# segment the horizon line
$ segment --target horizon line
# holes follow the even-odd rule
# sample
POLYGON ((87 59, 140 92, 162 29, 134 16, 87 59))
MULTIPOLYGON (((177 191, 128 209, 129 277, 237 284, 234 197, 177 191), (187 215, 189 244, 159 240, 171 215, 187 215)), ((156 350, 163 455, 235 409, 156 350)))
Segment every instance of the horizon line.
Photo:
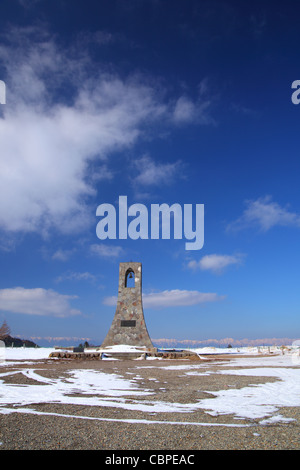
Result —
MULTIPOLYGON (((211 345, 227 347, 229 345, 238 347, 247 346, 280 346, 300 341, 300 338, 293 338, 283 337, 279 338, 275 337, 269 338, 264 338, 248 339, 250 338, 237 339, 226 337, 219 339, 211 338, 203 340, 189 339, 163 338, 153 339, 152 337, 151 340, 154 344, 174 346, 180 344, 185 345, 188 347, 199 345, 211 345)), ((57 336, 53 337, 47 336, 30 336, 28 339, 33 341, 36 340, 51 342, 56 341, 62 342, 63 341, 84 341, 101 344, 104 341, 97 341, 92 338, 88 337, 62 336, 57 336)), ((17 338, 25 339, 20 335, 16 335, 17 338)))

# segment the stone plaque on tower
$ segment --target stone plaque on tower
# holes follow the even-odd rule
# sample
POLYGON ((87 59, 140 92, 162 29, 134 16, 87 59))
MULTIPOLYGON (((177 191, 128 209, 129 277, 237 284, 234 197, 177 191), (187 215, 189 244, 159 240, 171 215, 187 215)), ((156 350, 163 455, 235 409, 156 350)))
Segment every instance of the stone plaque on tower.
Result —
POLYGON ((125 262, 119 264, 119 284, 117 305, 115 315, 110 328, 101 346, 104 347, 122 344, 149 348, 153 349, 153 345, 149 336, 144 317, 142 302, 142 265, 138 262, 125 262))

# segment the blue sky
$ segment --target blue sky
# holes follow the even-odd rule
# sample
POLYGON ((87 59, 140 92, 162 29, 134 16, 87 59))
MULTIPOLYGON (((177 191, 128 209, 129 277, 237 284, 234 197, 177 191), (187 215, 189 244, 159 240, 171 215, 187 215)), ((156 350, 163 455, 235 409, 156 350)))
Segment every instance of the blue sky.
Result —
POLYGON ((266 342, 298 339, 300 333, 299 304, 300 249, 299 136, 300 107, 292 103, 292 82, 300 79, 298 1, 270 2, 149 0, 111 1, 3 0, 0 6, 0 78, 6 84, 6 104, 0 105, 0 321, 6 320, 14 336, 31 339, 40 345, 75 345, 86 339, 92 344, 101 344, 114 316, 118 282, 119 261, 142 261, 144 311, 149 333, 155 344, 216 344, 266 342), (117 208, 120 195, 128 196, 128 205, 143 203, 150 212, 151 204, 204 204, 204 247, 197 251, 185 250, 185 240, 109 240, 98 240, 96 208, 106 202, 117 208))

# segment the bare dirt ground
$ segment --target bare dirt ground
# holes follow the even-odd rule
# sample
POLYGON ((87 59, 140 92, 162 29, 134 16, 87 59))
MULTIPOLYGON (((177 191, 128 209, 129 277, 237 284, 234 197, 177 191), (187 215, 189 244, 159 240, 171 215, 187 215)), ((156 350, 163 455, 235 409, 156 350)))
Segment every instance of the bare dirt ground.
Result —
MULTIPOLYGON (((287 423, 276 423, 262 426, 259 419, 237 419, 232 415, 223 415, 213 416, 200 409, 187 412, 176 412, 156 411, 152 413, 120 406, 89 406, 82 404, 43 403, 39 402, 31 405, 15 406, 16 412, 11 412, 14 405, 6 406, 11 411, 7 414, 0 414, 0 450, 101 450, 269 450, 300 450, 300 414, 299 407, 290 407, 280 408, 280 414, 294 420, 287 423)), ((2 373, 23 369, 36 369, 41 377, 64 380, 68 375, 70 370, 93 370, 116 375, 130 380, 134 378, 138 388, 149 391, 149 395, 142 395, 138 397, 139 404, 154 402, 189 404, 196 403, 203 398, 209 398, 211 392, 233 388, 241 388, 249 385, 270 382, 278 379, 270 377, 254 377, 213 373, 209 375, 187 375, 179 368, 171 369, 169 365, 201 365, 201 360, 161 360, 149 361, 115 360, 107 361, 48 359, 48 360, 12 363, 8 362, 0 368, 2 373)), ((41 384, 28 376, 18 373, 0 377, 6 383, 18 384, 19 386, 41 384)), ((223 366, 230 365, 230 359, 219 356, 215 358, 211 356, 209 361, 203 361, 204 370, 217 371, 223 366)), ((137 397, 129 395, 124 398, 126 404, 136 403, 137 397)), ((28 388, 24 387, 24 393, 28 393, 28 388)))

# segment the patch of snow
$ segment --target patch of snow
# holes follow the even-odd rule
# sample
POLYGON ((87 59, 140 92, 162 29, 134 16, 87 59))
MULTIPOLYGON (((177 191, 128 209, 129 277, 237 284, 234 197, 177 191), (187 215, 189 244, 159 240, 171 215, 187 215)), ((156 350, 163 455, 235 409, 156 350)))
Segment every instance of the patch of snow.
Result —
MULTIPOLYGON (((136 376, 129 380, 117 374, 110 374, 91 369, 83 369, 69 370, 67 377, 47 378, 40 375, 39 369, 19 368, 0 374, 0 413, 16 412, 18 406, 28 406, 40 403, 56 403, 77 405, 108 407, 120 407, 124 409, 154 413, 167 412, 189 413, 200 409, 213 416, 224 415, 232 415, 237 419, 259 419, 261 425, 279 422, 289 422, 289 419, 283 417, 278 412, 281 407, 300 407, 300 382, 299 377, 300 365, 295 366, 291 353, 281 355, 233 358, 229 361, 221 362, 214 362, 214 371, 210 370, 208 363, 186 364, 171 364, 162 368, 166 371, 176 370, 185 375, 200 375, 223 374, 230 376, 238 375, 250 377, 266 377, 265 383, 257 384, 250 384, 246 387, 238 389, 231 389, 229 384, 227 390, 211 391, 201 390, 210 394, 210 398, 202 399, 195 403, 177 403, 144 399, 155 392, 136 384, 140 377, 136 376), (20 373, 37 382, 22 384, 5 383, 4 377, 20 373), (271 382, 267 379, 275 377, 275 381, 271 382)), ((47 358, 54 349, 50 348, 6 348, 6 357, 12 360, 34 360, 47 358)), ((28 410, 19 408, 19 412, 28 412, 28 410)), ((126 351, 134 349, 126 345, 126 351)))
POLYGON ((128 353, 132 352, 135 353, 139 353, 146 352, 147 347, 140 347, 122 344, 118 345, 115 345, 103 348, 98 348, 95 350, 106 353, 113 352, 117 353, 121 352, 124 353, 128 353))
POLYGON ((264 425, 266 425, 278 423, 287 423, 293 421, 295 421, 296 420, 292 418, 288 418, 281 416, 283 415, 277 414, 279 415, 270 416, 272 417, 260 421, 259 424, 264 425))
MULTIPOLYGON (((67 418, 78 419, 92 420, 110 422, 119 422, 133 424, 149 424, 151 425, 156 424, 165 425, 163 424, 171 425, 175 425, 184 426, 188 425, 193 426, 220 427, 247 427, 250 425, 244 424, 234 424, 198 422, 174 421, 149 420, 145 419, 126 419, 108 418, 87 416, 75 415, 71 415, 55 413, 47 412, 41 412, 31 409, 16 408, 14 409, 6 409, 0 410, 0 414, 8 414, 14 412, 24 414, 29 414, 45 416, 55 416, 67 418)), ((155 413, 149 413, 152 415, 155 413)))
POLYGON ((2 353, 4 360, 39 360, 48 358, 51 352, 56 350, 53 348, 33 348, 13 347, 15 348, 10 347, 6 347, 2 353))
MULTIPOLYGON (((259 367, 248 369, 226 369, 211 373, 231 375, 236 375, 260 377, 273 377, 279 379, 274 382, 267 382, 263 384, 251 384, 240 389, 229 389, 217 391, 206 391, 216 397, 202 400, 198 404, 201 409, 205 409, 210 414, 216 416, 220 414, 233 414, 237 417, 254 419, 272 415, 281 407, 287 407, 300 406, 300 391, 299 368, 291 367, 276 367, 279 363, 287 366, 292 365, 287 358, 276 358, 262 358, 258 360, 240 359, 234 360, 235 364, 244 367, 252 363, 258 366, 264 365, 264 367, 259 367), (269 366, 271 365, 274 367, 266 367, 266 361, 269 366)), ((197 371, 192 374, 197 376, 197 371)))

